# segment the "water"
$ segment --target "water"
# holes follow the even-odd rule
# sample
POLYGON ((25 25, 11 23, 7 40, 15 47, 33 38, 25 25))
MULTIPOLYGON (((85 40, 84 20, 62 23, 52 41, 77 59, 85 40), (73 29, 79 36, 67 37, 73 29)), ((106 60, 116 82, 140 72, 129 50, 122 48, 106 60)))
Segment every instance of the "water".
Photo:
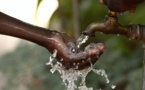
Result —
POLYGON ((46 63, 46 65, 51 65, 51 67, 53 67, 53 63, 52 62, 55 58, 57 54, 57 50, 55 49, 53 53, 49 58, 49 62, 46 63))
POLYGON ((77 41, 77 46, 76 44, 77 48, 81 48, 79 47, 86 42, 88 40, 89 36, 87 35, 81 35, 77 41))
MULTIPOLYGON (((105 78, 107 84, 109 84, 110 80, 109 80, 107 75, 104 69, 94 69, 92 66, 82 70, 77 70, 74 68, 69 69, 67 70, 63 67, 61 63, 57 62, 58 63, 54 64, 52 62, 54 59, 52 59, 46 64, 49 65, 53 68, 49 71, 52 73, 52 74, 57 71, 58 72, 60 73, 60 77, 62 78, 62 81, 67 88, 67 90, 77 90, 75 89, 80 90, 93 90, 93 88, 91 87, 87 87, 86 84, 86 78, 89 72, 90 73, 92 71, 98 75, 99 75, 105 78), (80 76, 81 80, 81 81, 79 85, 76 85, 75 83, 78 79, 80 76), (51 64, 50 62, 51 61, 51 64)), ((49 57, 56 56, 56 52, 57 52, 55 49, 54 53, 49 57)), ((111 87, 112 89, 116 89, 114 88, 117 86, 113 85, 111 87)), ((98 89, 101 90, 103 89, 98 89)))
POLYGON ((114 89, 116 88, 116 85, 112 85, 111 88, 114 89))
POLYGON ((69 43, 69 45, 72 47, 72 51, 73 53, 77 52, 77 48, 78 50, 81 46, 83 44, 88 40, 89 36, 88 35, 84 35, 82 34, 78 39, 76 43, 76 46, 74 46, 69 43))
MULTIPOLYGON (((52 74, 57 71, 58 72, 60 73, 60 77, 61 77, 64 84, 67 88, 69 90, 77 90, 75 89, 79 90, 77 89, 82 90, 93 90, 93 88, 91 87, 87 87, 86 84, 86 78, 89 72, 90 73, 92 71, 96 74, 101 76, 105 78, 107 84, 111 83, 110 82, 110 80, 109 80, 107 75, 104 69, 95 69, 94 70, 93 65, 90 61, 91 65, 91 67, 86 68, 82 70, 76 70, 77 67, 75 68, 72 68, 67 70, 63 67, 61 63, 58 62, 54 64, 53 61, 55 58, 57 54, 57 50, 55 49, 53 53, 50 57, 49 60, 46 64, 46 65, 50 65, 52 68, 51 67, 50 71, 52 74), (75 83, 78 79, 80 76, 81 80, 82 81, 78 84, 80 85, 76 85, 76 83, 75 83)), ((83 35, 81 35, 77 41, 77 48, 81 48, 79 47, 88 40, 89 36, 83 35)), ((113 85, 112 84, 111 89, 115 89, 116 87, 117 86, 113 85)), ((73 44, 69 43, 69 46, 70 44, 73 48, 73 44)), ((101 88, 97 90, 102 90, 101 88)), ((63 61, 63 59, 59 60, 62 61, 63 61)), ((77 66, 76 63, 74 63, 76 66, 77 66)))
POLYGON ((93 72, 105 78, 106 79, 106 83, 109 84, 110 82, 110 80, 109 80, 107 75, 104 69, 98 69, 100 70, 94 69, 92 69, 93 72))

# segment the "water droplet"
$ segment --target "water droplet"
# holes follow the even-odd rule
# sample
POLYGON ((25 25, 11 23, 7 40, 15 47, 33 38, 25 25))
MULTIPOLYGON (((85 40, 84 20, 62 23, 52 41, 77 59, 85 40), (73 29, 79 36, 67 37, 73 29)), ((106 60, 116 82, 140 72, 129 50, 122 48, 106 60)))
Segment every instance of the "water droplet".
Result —
POLYGON ((63 60, 63 58, 59 60, 62 62, 63 60))
POLYGON ((74 48, 73 47, 71 51, 74 53, 76 52, 76 49, 74 48))
POLYGON ((106 83, 109 84, 110 80, 105 77, 106 79, 106 83))
POLYGON ((114 89, 116 88, 116 85, 112 85, 111 88, 114 89))

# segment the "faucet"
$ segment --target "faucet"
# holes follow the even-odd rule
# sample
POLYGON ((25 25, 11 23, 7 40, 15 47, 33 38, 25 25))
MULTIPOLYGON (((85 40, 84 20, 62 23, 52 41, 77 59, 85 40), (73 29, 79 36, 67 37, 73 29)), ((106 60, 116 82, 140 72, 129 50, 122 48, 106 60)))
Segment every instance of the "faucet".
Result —
POLYGON ((129 39, 141 40, 145 41, 145 25, 138 24, 122 25, 118 22, 118 20, 117 13, 115 12, 109 11, 108 15, 106 16, 105 17, 103 22, 99 23, 93 23, 89 25, 83 33, 85 35, 91 36, 95 36, 95 32, 101 32, 106 34, 110 34, 123 35, 127 37, 129 39))

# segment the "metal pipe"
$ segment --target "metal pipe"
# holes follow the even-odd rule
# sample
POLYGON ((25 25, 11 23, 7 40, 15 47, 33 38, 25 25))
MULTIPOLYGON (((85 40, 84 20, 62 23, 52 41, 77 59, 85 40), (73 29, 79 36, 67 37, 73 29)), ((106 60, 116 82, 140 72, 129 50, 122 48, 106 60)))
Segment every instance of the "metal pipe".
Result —
POLYGON ((141 38, 139 39, 143 41, 143 49, 144 51, 143 54, 144 52, 143 57, 143 66, 142 79, 142 90, 145 90, 145 25, 139 25, 140 34, 141 36, 140 35, 141 38))
POLYGON ((143 67, 142 80, 142 90, 145 90, 145 43, 143 43, 144 56, 143 57, 143 67))
POLYGON ((100 23, 96 23, 90 24, 87 28, 83 33, 85 35, 91 36, 95 36, 95 32, 101 32, 107 34, 116 34, 116 35, 118 34, 123 35, 130 39, 133 39, 140 40, 142 36, 141 34, 142 32, 140 28, 144 25, 138 25, 134 24, 128 25, 121 25, 118 21, 117 14, 115 12, 111 12, 111 10, 108 15, 105 17, 104 21, 100 23))
POLYGON ((109 12, 108 16, 105 18, 104 22, 100 23, 96 23, 89 25, 85 31, 84 30, 83 34, 91 36, 94 36, 94 33, 97 32, 102 32, 106 34, 120 34, 125 36, 130 39, 141 40, 143 41, 143 46, 144 54, 143 58, 144 56, 143 61, 143 68, 142 83, 142 90, 145 90, 145 25, 137 24, 128 25, 124 26, 119 24, 118 22, 117 15, 116 13, 109 12))
POLYGON ((73 7, 73 11, 74 23, 74 34, 75 32, 74 36, 76 40, 79 36, 80 34, 80 15, 79 8, 79 4, 78 0, 72 0, 73 7))

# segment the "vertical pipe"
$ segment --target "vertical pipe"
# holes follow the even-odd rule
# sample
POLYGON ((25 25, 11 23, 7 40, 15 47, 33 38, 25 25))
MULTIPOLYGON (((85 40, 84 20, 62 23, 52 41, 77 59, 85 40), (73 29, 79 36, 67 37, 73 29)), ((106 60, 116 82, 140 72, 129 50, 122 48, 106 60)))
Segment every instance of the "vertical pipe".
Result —
POLYGON ((61 2, 62 1, 58 0, 59 5, 57 10, 57 14, 59 18, 59 25, 60 23, 59 31, 62 32, 63 32, 65 24, 64 21, 64 16, 62 10, 61 2))
POLYGON ((73 11, 74 21, 74 27, 75 35, 74 36, 76 40, 79 36, 80 34, 80 18, 79 7, 78 0, 72 0, 73 7, 73 11))
POLYGON ((143 67, 142 80, 142 89, 140 90, 145 90, 145 25, 143 25, 139 24, 139 29, 138 30, 140 31, 137 31, 141 34, 140 35, 139 34, 140 38, 143 42, 143 49, 144 51, 143 54, 144 52, 143 57, 143 67))
POLYGON ((142 82, 142 90, 145 90, 145 42, 143 45, 144 52, 143 61, 143 69, 142 82))
POLYGON ((141 39, 143 42, 143 48, 144 51, 143 54, 144 52, 143 56, 144 54, 143 59, 143 68, 142 81, 142 90, 145 90, 145 25, 139 25, 140 27, 140 31, 141 39))

